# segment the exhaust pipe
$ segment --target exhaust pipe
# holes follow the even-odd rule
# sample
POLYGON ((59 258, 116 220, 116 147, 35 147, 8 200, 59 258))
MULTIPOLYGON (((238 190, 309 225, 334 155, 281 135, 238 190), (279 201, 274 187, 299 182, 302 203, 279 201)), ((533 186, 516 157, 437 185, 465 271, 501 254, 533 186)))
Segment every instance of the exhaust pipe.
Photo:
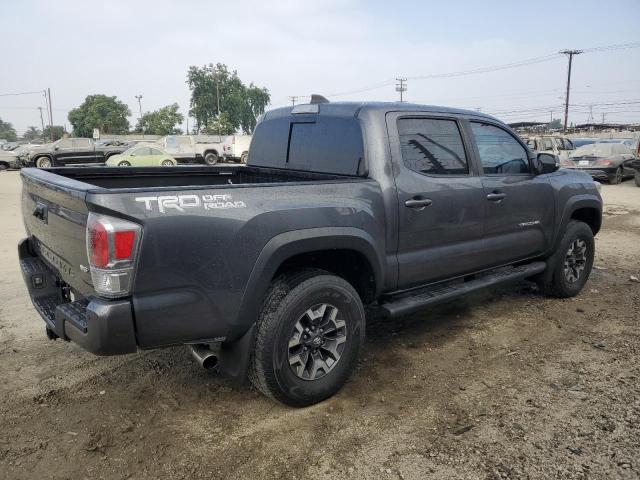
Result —
POLYGON ((204 344, 196 344, 192 345, 187 345, 192 355, 196 360, 199 364, 199 365, 208 370, 214 370, 218 365, 218 359, 217 352, 210 349, 208 345, 204 344))

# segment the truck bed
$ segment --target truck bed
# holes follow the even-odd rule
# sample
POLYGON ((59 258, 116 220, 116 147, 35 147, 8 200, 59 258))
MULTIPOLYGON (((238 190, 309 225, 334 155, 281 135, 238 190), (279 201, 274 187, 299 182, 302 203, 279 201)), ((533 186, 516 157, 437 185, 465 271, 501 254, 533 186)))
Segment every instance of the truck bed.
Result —
MULTIPOLYGON (((54 168, 46 170, 59 176, 101 188, 112 189, 124 189, 166 187, 214 186, 232 185, 282 183, 302 183, 307 182, 351 180, 358 177, 321 173, 266 168, 262 167, 228 166, 213 167, 205 166, 176 166, 155 168, 141 167, 124 167, 114 168, 106 167, 84 168, 54 168)), ((37 171, 35 177, 41 177, 37 171)))

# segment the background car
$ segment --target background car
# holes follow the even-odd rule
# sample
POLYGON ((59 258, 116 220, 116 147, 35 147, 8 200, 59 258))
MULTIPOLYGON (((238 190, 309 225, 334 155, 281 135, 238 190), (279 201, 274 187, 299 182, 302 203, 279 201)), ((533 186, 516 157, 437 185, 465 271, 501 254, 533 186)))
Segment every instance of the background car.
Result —
POLYGON ((570 139, 576 149, 583 146, 599 142, 597 138, 572 138, 570 139))
POLYGON ((177 161, 167 153, 156 146, 150 145, 138 144, 128 149, 120 154, 115 155, 109 158, 106 162, 106 166, 147 166, 173 166, 177 165, 177 161))
POLYGON ((595 178, 605 178, 612 184, 618 184, 625 178, 633 176, 635 172, 631 164, 636 159, 631 149, 625 145, 620 143, 596 143, 583 146, 577 149, 570 155, 568 159, 561 162, 562 167, 567 168, 579 169, 591 174, 595 178))

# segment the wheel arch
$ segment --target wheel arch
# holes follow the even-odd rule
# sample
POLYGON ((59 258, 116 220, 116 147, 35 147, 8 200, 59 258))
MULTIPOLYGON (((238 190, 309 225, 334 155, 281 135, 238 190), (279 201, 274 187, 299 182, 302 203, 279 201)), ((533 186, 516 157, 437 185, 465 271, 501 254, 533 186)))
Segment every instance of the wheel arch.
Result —
POLYGON ((244 291, 236 321, 234 331, 230 333, 222 347, 220 355, 220 372, 230 379, 240 383, 245 381, 255 330, 255 323, 265 295, 273 279, 280 273, 292 268, 308 266, 324 269, 343 278, 352 284, 363 300, 373 301, 379 294, 382 288, 383 271, 381 258, 373 238, 370 234, 363 230, 351 227, 335 227, 331 228, 313 228, 282 233, 272 238, 262 249, 254 266, 244 291), (350 269, 340 265, 340 261, 355 260, 357 265, 350 269), (370 275, 370 282, 363 279, 370 275), (355 276, 359 272, 362 276, 355 276))
POLYGON ((584 195, 577 195, 568 200, 564 208, 556 235, 554 240, 552 254, 557 247, 568 224, 572 220, 584 221, 590 227, 594 235, 598 233, 602 225, 602 200, 597 196, 590 194, 584 195))
POLYGON ((51 161, 52 167, 54 162, 52 155, 48 154, 38 154, 36 157, 35 155, 31 161, 34 166, 37 166, 37 161, 42 158, 47 158, 51 161))

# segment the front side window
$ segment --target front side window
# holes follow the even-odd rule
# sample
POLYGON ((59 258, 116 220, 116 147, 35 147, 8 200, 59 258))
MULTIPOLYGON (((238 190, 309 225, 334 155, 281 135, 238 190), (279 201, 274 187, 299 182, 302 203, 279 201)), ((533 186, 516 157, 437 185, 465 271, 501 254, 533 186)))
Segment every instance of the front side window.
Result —
POLYGON ((141 147, 134 151, 134 155, 137 156, 144 156, 149 155, 149 148, 143 147, 141 147))
POLYGON ((406 167, 417 172, 433 175, 464 175, 470 173, 461 135, 456 122, 452 120, 421 118, 403 118, 398 120, 398 129, 403 162, 406 167))
POLYGON ((150 155, 163 155, 163 153, 159 150, 152 148, 150 148, 150 155))
POLYGON ((553 151, 553 145, 552 140, 548 138, 545 138, 541 140, 542 147, 541 150, 546 151, 553 151))
POLYGON ((507 175, 514 174, 527 174, 531 173, 526 150, 513 136, 506 131, 495 126, 483 123, 471 122, 472 129, 478 150, 483 170, 485 174, 507 175))

